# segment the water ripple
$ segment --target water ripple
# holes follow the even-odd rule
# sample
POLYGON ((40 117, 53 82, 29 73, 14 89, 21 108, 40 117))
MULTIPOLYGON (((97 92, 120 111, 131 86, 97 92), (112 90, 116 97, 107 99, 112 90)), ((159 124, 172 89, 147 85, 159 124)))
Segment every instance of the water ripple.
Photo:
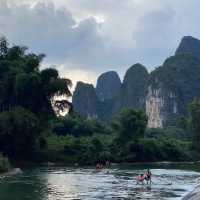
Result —
POLYGON ((139 169, 123 168, 117 167, 100 171, 89 168, 82 169, 78 168, 57 167, 45 168, 43 167, 29 170, 25 170, 25 174, 14 177, 8 177, 0 181, 0 192, 2 200, 12 200, 14 199, 27 200, 99 200, 104 199, 109 200, 113 199, 128 200, 141 200, 139 199, 148 200, 176 200, 181 199, 181 197, 193 188, 197 183, 196 181, 200 174, 200 173, 194 171, 174 169, 152 169, 152 179, 153 183, 151 187, 146 185, 136 185, 135 177, 139 174, 143 173, 146 170, 143 168, 139 169))

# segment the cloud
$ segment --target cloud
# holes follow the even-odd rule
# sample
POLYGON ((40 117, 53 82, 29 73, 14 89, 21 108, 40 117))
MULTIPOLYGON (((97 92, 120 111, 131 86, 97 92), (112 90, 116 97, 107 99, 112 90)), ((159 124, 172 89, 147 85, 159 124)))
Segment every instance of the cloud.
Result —
POLYGON ((198 22, 200 15, 198 11, 200 2, 193 0, 190 1, 186 0, 178 1, 180 0, 147 0, 125 0, 121 1, 111 0, 101 0, 101 1, 87 0, 0 0, 0 32, 7 36, 12 43, 26 45, 34 52, 43 53, 47 55, 44 65, 49 63, 58 65, 58 68, 62 74, 71 77, 75 80, 79 79, 90 82, 94 82, 97 75, 108 70, 115 70, 119 72, 122 77, 128 67, 137 62, 141 62, 150 69, 162 64, 167 57, 173 54, 182 36, 187 35, 193 35, 200 38, 198 22))
MULTIPOLYGON (((133 38, 135 39, 136 43, 136 52, 135 52, 139 58, 145 57, 145 63, 148 67, 152 69, 156 66, 153 66, 157 64, 162 64, 162 60, 163 61, 169 56, 173 54, 174 48, 174 38, 177 39, 177 34, 174 34, 174 31, 173 31, 176 27, 175 18, 175 14, 176 14, 173 8, 169 7, 164 7, 164 8, 152 11, 143 16, 139 19, 138 29, 134 32, 133 33, 133 38), (160 63, 157 62, 160 61, 160 63)), ((179 40, 181 39, 180 37, 179 40)))
POLYGON ((58 68, 63 77, 67 77, 72 80, 73 85, 72 87, 72 91, 74 91, 76 84, 76 82, 81 81, 87 83, 91 83, 95 85, 96 81, 97 74, 95 72, 86 70, 84 69, 76 69, 78 68, 72 69, 66 69, 65 65, 60 65, 59 68, 58 68))
POLYGON ((131 65, 137 62, 143 63, 150 69, 151 69, 158 65, 162 64, 165 58, 173 53, 174 43, 173 33, 171 38, 166 39, 167 34, 169 36, 168 32, 174 32, 174 23, 175 11, 169 1, 154 0, 145 1, 141 0, 126 0, 122 1, 108 0, 97 1, 85 0, 74 1, 72 0, 66 1, 69 3, 64 3, 64 1, 60 0, 60 4, 62 1, 64 6, 68 6, 74 16, 80 19, 85 19, 88 15, 93 16, 101 16, 104 18, 104 22, 101 27, 100 32, 104 42, 104 48, 101 53, 103 58, 101 61, 102 66, 114 67, 115 70, 120 71, 121 75, 131 65))
POLYGON ((90 68, 93 63, 92 60, 94 59, 98 60, 98 55, 103 47, 102 39, 98 33, 99 25, 94 18, 91 17, 78 22, 73 17, 71 13, 65 7, 56 8, 53 3, 44 3, 40 2, 36 4, 20 4, 16 2, 13 4, 9 4, 8 1, 1 0, 0 13, 0 33, 6 36, 12 43, 29 46, 32 51, 40 53, 41 52, 47 55, 46 63, 59 64, 58 68, 65 65, 66 73, 62 69, 62 73, 69 74, 67 71, 72 70, 73 75, 76 67, 79 74, 82 66, 82 72, 85 76, 79 76, 82 79, 86 79, 85 77, 88 74, 94 74, 94 70, 90 68), (68 63, 73 63, 73 65, 68 66, 68 63), (88 72, 83 73, 84 69, 88 72))
MULTIPOLYGON (((41 51, 47 54, 50 59, 57 59, 61 60, 67 59, 68 55, 73 54, 70 52, 75 52, 79 50, 79 48, 89 45, 93 48, 95 44, 95 40, 99 39, 96 32, 97 26, 96 22, 92 19, 87 19, 77 24, 69 11, 63 8, 55 9, 54 5, 51 3, 46 4, 42 3, 38 3, 32 8, 26 5, 20 6, 8 6, 5 2, 0 9, 1 16, 0 21, 2 28, 1 32, 7 36, 11 41, 30 46, 33 50, 38 52, 41 51)), ((87 51, 83 52, 83 54, 87 51)))

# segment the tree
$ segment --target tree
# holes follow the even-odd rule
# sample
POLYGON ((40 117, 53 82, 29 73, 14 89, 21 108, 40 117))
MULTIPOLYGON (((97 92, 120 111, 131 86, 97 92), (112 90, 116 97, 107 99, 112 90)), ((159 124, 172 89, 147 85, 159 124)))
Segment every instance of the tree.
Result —
POLYGON ((40 66, 45 54, 39 54, 29 53, 27 47, 21 46, 9 46, 6 38, 2 37, 0 40, 0 151, 15 159, 27 159, 33 156, 34 154, 40 147, 45 149, 46 143, 43 133, 49 128, 49 119, 56 119, 56 114, 67 109, 72 110, 72 106, 68 99, 71 95, 70 88, 72 84, 70 79, 65 78, 61 78, 57 70, 53 68, 49 68, 40 70, 40 66), (60 97, 62 95, 63 99, 57 99, 54 97, 60 97))
POLYGON ((107 126, 101 122, 96 119, 87 119, 81 116, 75 112, 72 113, 74 114, 70 114, 63 117, 58 117, 54 120, 51 121, 51 127, 53 132, 58 135, 62 135, 64 136, 68 135, 72 135, 76 137, 86 136, 90 136, 94 134, 100 134, 102 135, 111 133, 111 131, 108 126, 107 126))
POLYGON ((189 117, 190 115, 189 119, 190 127, 192 131, 193 135, 192 133, 192 140, 193 148, 196 150, 200 151, 200 100, 198 99, 195 100, 190 104, 189 109, 189 117))
POLYGON ((44 57, 44 54, 37 55, 32 53, 27 53, 28 47, 15 46, 9 47, 6 38, 0 38, 0 111, 8 111, 14 107, 19 106, 23 107, 30 110, 31 112, 48 116, 49 115, 56 114, 67 109, 72 110, 72 104, 67 100, 71 95, 70 88, 72 84, 70 79, 63 78, 59 77, 58 71, 53 68, 48 68, 40 71, 39 67, 44 57), (63 96, 64 98, 58 100, 54 98, 58 96, 63 96))
POLYGON ((72 105, 67 99, 70 95, 71 97, 71 93, 69 89, 72 85, 72 83, 70 79, 63 78, 59 78, 59 76, 57 70, 52 68, 48 68, 46 69, 41 71, 41 78, 42 82, 43 90, 49 102, 51 102, 55 110, 56 114, 60 114, 60 112, 64 112, 67 109, 69 109, 69 111, 72 111, 72 105), (58 95, 59 97, 61 96, 66 98, 64 99, 57 99, 58 95))
POLYGON ((37 150, 39 133, 40 133, 39 122, 37 118, 34 114, 29 111, 25 109, 20 107, 17 107, 10 111, 1 112, 0 117, 0 151, 1 151, 6 154, 10 157, 17 159, 22 158, 27 158, 31 155, 37 150))
POLYGON ((183 116, 181 116, 177 121, 177 127, 182 128, 180 129, 187 130, 188 128, 188 121, 187 117, 183 116))
POLYGON ((130 141, 130 140, 134 139, 136 140, 144 136, 144 134, 147 124, 147 117, 143 111, 140 111, 132 109, 126 109, 122 111, 118 117, 113 123, 113 125, 114 131, 118 132, 119 136, 119 139, 124 142, 130 141))

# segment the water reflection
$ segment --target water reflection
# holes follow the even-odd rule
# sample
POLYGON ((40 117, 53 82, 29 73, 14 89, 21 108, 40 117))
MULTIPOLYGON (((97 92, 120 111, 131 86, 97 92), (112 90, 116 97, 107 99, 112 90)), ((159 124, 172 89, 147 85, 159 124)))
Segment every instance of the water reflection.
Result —
POLYGON ((144 173, 144 168, 122 168, 106 169, 101 171, 97 171, 93 169, 69 168, 60 168, 56 167, 54 168, 41 168, 29 170, 25 170, 25 174, 14 177, 4 178, 0 183, 0 199, 5 200, 75 200, 82 199, 80 200, 121 199, 135 199, 133 200, 141 199, 145 200, 149 199, 154 200, 154 199, 171 200, 177 200, 179 199, 196 185, 196 180, 200 175, 198 172, 182 170, 164 169, 152 169, 152 180, 153 182, 151 186, 143 185, 136 185, 134 177, 138 174, 144 173))
POLYGON ((18 176, 14 177, 7 177, 1 180, 0 185, 0 199, 5 200, 44 200, 45 198, 45 193, 44 193, 46 186, 45 182, 42 180, 38 173, 34 170, 35 171, 30 171, 18 176))

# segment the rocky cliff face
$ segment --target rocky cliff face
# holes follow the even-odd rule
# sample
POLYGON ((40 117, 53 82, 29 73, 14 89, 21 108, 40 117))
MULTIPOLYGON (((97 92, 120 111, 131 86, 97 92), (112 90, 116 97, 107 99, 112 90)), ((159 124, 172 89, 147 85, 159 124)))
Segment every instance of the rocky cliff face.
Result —
POLYGON ((155 88, 154 88, 151 86, 153 85, 149 86, 146 101, 146 113, 148 117, 148 127, 152 128, 156 128, 160 127, 161 128, 165 125, 169 118, 174 118, 178 113, 177 103, 177 99, 176 94, 170 91, 167 91, 161 87, 155 88))
POLYGON ((162 94, 162 90, 161 88, 157 89, 152 89, 152 86, 149 86, 148 91, 147 97, 146 100, 146 111, 148 118, 148 127, 152 128, 161 127, 163 126, 164 116, 163 117, 162 112, 164 105, 164 98, 162 94))
POLYGON ((98 97, 100 101, 103 101, 114 98, 114 97, 118 96, 120 90, 121 84, 121 82, 118 74, 114 71, 110 71, 105 73, 104 73, 101 75, 99 77, 97 81, 96 92, 98 97))
POLYGON ((72 102, 74 107, 74 110, 84 116, 90 118, 98 118, 98 113, 99 101, 94 88, 92 84, 87 84, 82 82, 78 82, 76 86, 75 90, 73 94, 72 102))
POLYGON ((189 54, 187 55, 177 55, 173 56, 166 60, 164 64, 160 67, 153 71, 150 76, 149 86, 146 103, 146 110, 149 120, 148 127, 162 127, 166 125, 174 125, 177 118, 187 113, 187 109, 189 104, 196 98, 200 97, 200 59, 189 54))

